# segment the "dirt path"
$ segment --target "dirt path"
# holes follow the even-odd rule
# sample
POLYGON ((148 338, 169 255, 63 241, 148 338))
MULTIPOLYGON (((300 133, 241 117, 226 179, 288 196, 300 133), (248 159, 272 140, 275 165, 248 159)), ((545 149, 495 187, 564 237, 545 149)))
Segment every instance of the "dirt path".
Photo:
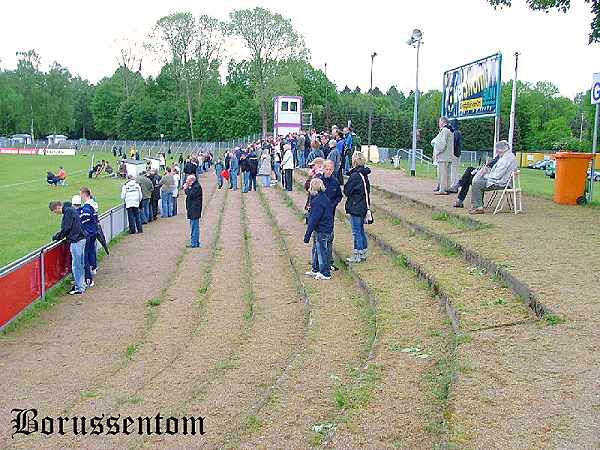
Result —
MULTIPOLYGON (((273 448, 304 449, 321 440, 322 436, 310 430, 313 426, 322 424, 335 414, 334 393, 337 383, 349 381, 352 366, 356 367, 361 359, 361 352, 367 340, 365 328, 352 301, 358 297, 356 290, 339 276, 324 284, 305 277, 303 281, 312 304, 312 322, 309 331, 306 350, 298 357, 293 366, 280 381, 275 400, 264 406, 259 415, 261 426, 256 432, 244 439, 241 448, 254 449, 269 449, 273 448)), ((278 232, 283 234, 289 251, 289 255, 300 270, 309 270, 310 248, 302 243, 304 227, 287 207, 283 205, 282 198, 273 190, 267 189, 263 192, 269 202, 278 232)))
MULTIPOLYGON (((242 195, 244 204, 241 220, 244 227, 241 234, 247 237, 243 244, 248 246, 249 263, 246 274, 235 271, 228 266, 224 271, 245 281, 243 295, 228 294, 228 288, 223 288, 230 301, 240 302, 245 309, 240 317, 244 320, 238 351, 228 359, 220 362, 220 376, 207 381, 205 395, 190 405, 189 412, 195 415, 208 414, 210 430, 202 441, 206 448, 231 448, 244 435, 250 435, 260 428, 261 422, 257 414, 264 403, 276 401, 277 394, 270 389, 286 367, 290 357, 302 343, 304 330, 303 308, 287 263, 270 231, 268 219, 256 193, 242 195)), ((169 445, 175 448, 187 446, 185 437, 180 436, 169 440, 169 445)), ((155 448, 164 448, 156 442, 155 448)))
MULTIPOLYGON (((68 412, 84 397, 92 394, 97 387, 103 385, 122 368, 128 346, 141 340, 148 334, 147 311, 147 300, 159 297, 162 289, 177 272, 178 264, 184 254, 183 245, 187 236, 187 223, 184 214, 171 219, 162 219, 146 226, 144 234, 125 238, 100 265, 98 274, 95 278, 96 286, 80 297, 65 296, 64 300, 42 316, 42 320, 48 324, 30 327, 0 339, 0 369, 3 375, 3 392, 0 398, 0 422, 9 423, 10 409, 17 407, 38 409, 40 414, 55 416, 68 412), (155 242, 166 240, 174 244, 162 249, 160 258, 156 258, 155 242), (142 261, 150 262, 151 270, 139 265, 142 261)), ((10 440, 4 427, 2 447, 26 448, 31 439, 10 440)), ((209 184, 208 193, 214 191, 214 185, 209 184)))

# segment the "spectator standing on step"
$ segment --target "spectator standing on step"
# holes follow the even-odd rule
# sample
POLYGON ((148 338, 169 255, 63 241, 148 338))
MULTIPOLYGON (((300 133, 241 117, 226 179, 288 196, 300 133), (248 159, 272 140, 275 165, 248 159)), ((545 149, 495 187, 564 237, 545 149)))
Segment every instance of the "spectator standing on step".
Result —
POLYGON ((293 155, 291 149, 291 145, 285 143, 284 147, 284 151, 282 159, 282 165, 284 172, 284 186, 287 191, 292 191, 293 181, 293 177, 292 175, 294 167, 294 162, 293 155))
POLYGON ((433 193, 436 195, 447 195, 450 187, 450 165, 454 158, 454 135, 446 117, 441 117, 438 123, 440 130, 437 136, 433 139, 431 143, 433 147, 433 157, 434 161, 437 165, 438 183, 438 189, 433 193))
POLYGON ((165 175, 161 179, 159 185, 160 185, 161 211, 161 216, 167 218, 172 216, 172 208, 173 192, 175 188, 175 181, 173 177, 171 167, 167 167, 165 175))
POLYGON ((253 148, 250 153, 248 157, 250 170, 250 181, 249 190, 257 191, 257 184, 258 166, 259 162, 258 160, 258 156, 255 149, 253 148))
POLYGON ((154 187, 151 180, 146 176, 146 172, 142 172, 137 178, 136 176, 136 181, 140 186, 142 190, 142 200, 140 206, 140 212, 143 226, 152 220, 151 209, 150 205, 152 194, 154 187))
POLYGON ((70 295, 83 294, 86 289, 84 268, 85 264, 85 254, 86 236, 81 224, 81 221, 78 212, 71 206, 63 206, 63 203, 59 201, 53 201, 49 203, 49 210, 56 214, 62 214, 61 227, 60 231, 53 236, 53 241, 59 241, 65 238, 69 246, 71 257, 71 265, 75 286, 69 293, 70 295))
POLYGON ((159 211, 159 206, 158 206, 160 198, 160 181, 161 177, 158 174, 156 170, 151 170, 148 178, 151 180, 153 187, 150 204, 151 206, 151 219, 148 221, 153 221, 157 220, 157 216, 159 211))
POLYGON ((364 224, 370 202, 369 198, 370 192, 370 183, 368 177, 372 170, 365 166, 366 162, 365 156, 360 152, 355 152, 352 157, 352 168, 349 173, 349 177, 344 187, 343 191, 346 198, 345 211, 350 217, 354 246, 353 255, 347 261, 353 263, 357 263, 367 259, 368 245, 367 237, 364 228, 364 224))
POLYGON ((259 167, 258 175, 262 177, 263 181, 263 188, 270 188, 272 167, 271 166, 271 159, 269 153, 265 150, 261 156, 259 167))
POLYGON ((122 188, 121 195, 121 199, 125 202, 125 206, 127 210, 129 226, 129 234, 142 233, 143 231, 139 208, 143 196, 140 185, 134 179, 133 175, 128 175, 128 180, 122 188))
POLYGON ((230 189, 234 190, 238 190, 239 163, 239 151, 231 151, 230 164, 230 189))
POLYGON ((240 166, 242 174, 242 193, 245 193, 249 191, 250 183, 250 167, 249 154, 248 149, 241 151, 240 162, 240 166))
POLYGON ((336 179, 341 186, 342 183, 342 155, 343 149, 340 151, 337 144, 342 143, 343 145, 343 140, 337 141, 335 139, 331 139, 329 142, 330 151, 328 155, 328 160, 333 162, 334 166, 334 175, 336 179))
POLYGON ((202 212, 203 193, 202 188, 196 177, 193 175, 189 175, 184 185, 184 192, 186 195, 186 203, 187 217, 190 222, 190 244, 187 245, 188 248, 197 248, 201 247, 200 234, 200 220, 202 212))
POLYGON ((449 192, 453 193, 457 193, 459 189, 459 179, 460 159, 462 151, 462 142, 463 138, 459 126, 459 122, 456 118, 452 122, 451 126, 453 133, 453 139, 454 143, 453 148, 453 157, 451 162, 450 171, 450 186, 449 192))
POLYGON ((221 189, 223 186, 223 177, 222 173, 224 169, 224 167, 223 162, 221 158, 217 158, 215 163, 214 166, 215 173, 217 180, 218 189, 221 189))
POLYGON ((174 189, 172 195, 172 216, 177 216, 177 208, 178 204, 177 203, 179 191, 180 181, 179 169, 176 167, 172 168, 173 178, 175 182, 174 189))

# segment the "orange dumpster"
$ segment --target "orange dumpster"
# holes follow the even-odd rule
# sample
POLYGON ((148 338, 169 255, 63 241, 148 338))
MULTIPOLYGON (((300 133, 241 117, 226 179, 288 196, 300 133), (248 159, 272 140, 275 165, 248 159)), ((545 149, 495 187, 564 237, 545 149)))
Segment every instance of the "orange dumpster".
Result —
POLYGON ((594 155, 588 153, 568 152, 559 152, 555 154, 556 164, 556 170, 554 196, 554 202, 558 204, 573 205, 583 202, 589 164, 594 155))

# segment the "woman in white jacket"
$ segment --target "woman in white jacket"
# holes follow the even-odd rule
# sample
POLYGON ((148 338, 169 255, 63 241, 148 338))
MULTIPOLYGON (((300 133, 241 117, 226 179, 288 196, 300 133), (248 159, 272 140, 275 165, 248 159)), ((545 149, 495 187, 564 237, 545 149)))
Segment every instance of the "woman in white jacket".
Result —
POLYGON ((143 197, 141 188, 132 175, 128 175, 128 180, 122 188, 121 195, 121 199, 125 202, 125 206, 127 210, 130 234, 141 233, 143 232, 141 218, 139 208, 140 203, 143 197))
POLYGON ((284 172, 284 186, 287 191, 292 191, 292 175, 294 167, 294 160, 293 155, 290 144, 285 144, 283 148, 284 148, 284 152, 282 161, 282 165, 284 172))

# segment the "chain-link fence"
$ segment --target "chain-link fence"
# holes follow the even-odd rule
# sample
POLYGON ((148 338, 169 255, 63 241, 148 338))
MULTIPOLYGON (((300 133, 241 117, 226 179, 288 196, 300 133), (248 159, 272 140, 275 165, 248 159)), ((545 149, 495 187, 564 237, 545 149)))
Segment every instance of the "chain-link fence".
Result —
POLYGON ((47 140, 35 140, 30 143, 20 143, 7 139, 0 142, 0 147, 7 147, 19 149, 44 149, 48 148, 57 149, 74 149, 82 153, 111 152, 120 150, 126 156, 133 147, 139 152, 142 157, 160 153, 187 154, 211 151, 215 155, 221 156, 226 150, 246 145, 260 138, 262 134, 258 133, 239 138, 216 142, 184 141, 148 140, 67 140, 56 143, 49 144, 47 140))

